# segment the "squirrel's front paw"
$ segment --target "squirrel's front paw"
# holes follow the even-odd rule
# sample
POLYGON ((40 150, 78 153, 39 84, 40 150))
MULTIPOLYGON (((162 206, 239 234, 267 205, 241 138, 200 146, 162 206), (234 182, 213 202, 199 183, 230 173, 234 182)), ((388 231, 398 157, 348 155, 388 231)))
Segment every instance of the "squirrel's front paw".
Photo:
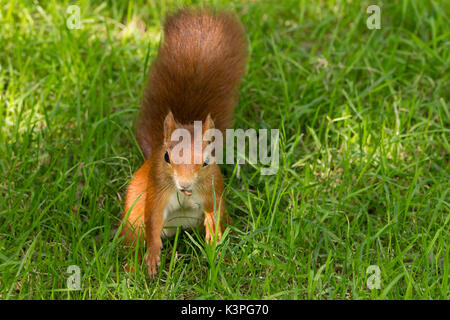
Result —
POLYGON ((153 278, 156 274, 159 268, 160 264, 160 254, 152 251, 148 252, 145 258, 145 261, 146 263, 149 276, 153 278))
POLYGON ((205 233, 205 239, 208 244, 212 244, 214 241, 218 242, 221 240, 222 236, 221 227, 217 228, 217 233, 215 236, 215 229, 211 230, 211 228, 206 228, 205 233))
POLYGON ((221 240, 222 236, 222 229, 220 225, 216 230, 216 222, 214 218, 214 213, 209 213, 211 214, 206 214, 204 223, 205 227, 205 239, 208 244, 212 244, 215 239, 218 243, 221 240))

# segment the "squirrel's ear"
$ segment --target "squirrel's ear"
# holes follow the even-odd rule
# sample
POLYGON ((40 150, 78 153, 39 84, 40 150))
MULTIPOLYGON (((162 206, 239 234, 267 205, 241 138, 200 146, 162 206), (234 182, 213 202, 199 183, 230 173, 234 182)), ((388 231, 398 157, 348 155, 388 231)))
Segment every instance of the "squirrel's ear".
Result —
POLYGON ((210 129, 214 129, 215 127, 215 125, 212 119, 210 114, 209 113, 203 125, 203 132, 205 132, 210 129))
POLYGON ((164 121, 164 141, 166 142, 170 141, 171 135, 174 130, 176 126, 176 124, 173 115, 171 111, 169 111, 164 121))

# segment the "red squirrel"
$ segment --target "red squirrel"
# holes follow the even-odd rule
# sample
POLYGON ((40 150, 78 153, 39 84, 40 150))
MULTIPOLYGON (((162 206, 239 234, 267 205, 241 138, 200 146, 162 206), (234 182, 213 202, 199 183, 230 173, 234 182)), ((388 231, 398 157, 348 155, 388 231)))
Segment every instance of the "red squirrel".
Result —
MULTIPOLYGON (((231 127, 233 118, 234 108, 237 102, 239 85, 244 74, 248 54, 244 28, 236 16, 229 12, 216 12, 210 9, 182 9, 167 17, 164 26, 164 35, 156 58, 150 68, 137 122, 137 140, 146 160, 142 166, 134 175, 128 187, 125 203, 122 234, 130 246, 135 245, 140 232, 146 243, 146 253, 145 260, 149 275, 154 276, 159 268, 162 243, 162 237, 175 235, 176 227, 194 227, 203 223, 205 230, 205 238, 208 243, 221 239, 224 225, 231 222, 226 210, 223 197, 224 183, 220 169, 216 163, 209 163, 202 152, 203 164, 194 162, 195 152, 191 152, 191 162, 178 164, 171 161, 174 144, 170 136, 176 128, 184 128, 193 136, 194 121, 202 121, 202 132, 214 128, 220 130, 224 136, 226 129, 231 127)), ((202 142, 202 148, 206 147, 209 142, 202 142)))

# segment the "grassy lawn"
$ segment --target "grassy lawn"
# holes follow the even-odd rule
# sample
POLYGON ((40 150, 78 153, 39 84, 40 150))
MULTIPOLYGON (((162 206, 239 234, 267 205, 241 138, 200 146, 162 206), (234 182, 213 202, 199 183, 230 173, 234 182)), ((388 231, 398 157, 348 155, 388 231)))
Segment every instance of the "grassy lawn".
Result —
POLYGON ((238 1, 219 0, 211 2, 215 7, 235 9, 245 26, 250 44, 250 58, 236 110, 235 128, 280 128, 280 166, 276 175, 262 176, 259 166, 243 165, 238 169, 232 165, 222 165, 227 185, 227 202, 234 225, 216 249, 206 246, 199 230, 180 231, 177 237, 164 241, 161 272, 155 280, 149 278, 144 264, 132 274, 121 269, 128 256, 114 230, 119 225, 127 182, 144 161, 134 136, 134 124, 148 67, 156 53, 164 15, 180 4, 196 4, 200 1, 62 1, 0 0, 0 299, 190 299, 450 299, 450 167, 449 163, 450 89, 450 2, 433 0, 369 1, 340 1, 336 0, 238 1), (74 3, 80 6, 82 29, 68 29, 66 8, 74 3), (368 5, 377 4, 381 7, 381 29, 370 29, 366 25, 368 5), (80 290, 68 290, 72 264, 80 268, 80 290))

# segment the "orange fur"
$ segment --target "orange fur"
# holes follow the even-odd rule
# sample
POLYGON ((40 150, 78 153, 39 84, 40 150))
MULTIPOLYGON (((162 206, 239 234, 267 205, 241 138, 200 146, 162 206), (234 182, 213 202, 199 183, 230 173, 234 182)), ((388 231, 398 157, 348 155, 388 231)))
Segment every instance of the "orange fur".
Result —
POLYGON ((143 232, 144 223, 145 201, 147 197, 147 185, 150 162, 148 159, 139 170, 134 175, 129 185, 125 201, 125 206, 122 219, 127 219, 127 223, 123 226, 122 233, 126 239, 127 244, 132 246, 135 245, 136 239, 139 232, 143 232))
POLYGON ((247 45, 243 27, 235 16, 229 12, 216 12, 206 9, 204 10, 181 10, 167 18, 164 27, 164 37, 157 56, 151 68, 142 103, 138 124, 137 139, 147 159, 155 148, 160 147, 163 141, 163 122, 167 114, 171 109, 176 120, 183 124, 189 124, 196 120, 205 120, 210 113, 217 129, 224 131, 232 125, 234 107, 237 101, 238 87, 245 70, 245 64, 247 57, 247 45))
MULTIPOLYGON (((231 126, 240 81, 244 73, 247 56, 247 44, 242 26, 234 15, 228 12, 214 12, 210 10, 181 10, 167 18, 164 28, 164 37, 157 56, 150 70, 149 77, 145 90, 138 122, 137 138, 146 160, 142 167, 137 171, 130 182, 126 197, 124 214, 122 220, 126 220, 122 232, 128 245, 134 246, 140 233, 146 241, 147 251, 145 259, 149 274, 154 276, 159 265, 165 217, 180 209, 173 202, 173 196, 185 195, 184 199, 193 213, 199 212, 196 206, 202 205, 206 241, 210 243, 221 239, 224 223, 231 223, 225 207, 223 177, 216 163, 196 164, 193 160, 196 155, 192 151, 190 162, 178 164, 172 162, 174 143, 170 138, 174 129, 183 128, 193 135, 193 122, 199 120, 203 122, 203 133, 210 128, 217 128, 223 132, 231 126)), ((203 141, 203 149, 208 145, 209 141, 203 141)), ((194 150, 192 138, 190 150, 194 150)))

